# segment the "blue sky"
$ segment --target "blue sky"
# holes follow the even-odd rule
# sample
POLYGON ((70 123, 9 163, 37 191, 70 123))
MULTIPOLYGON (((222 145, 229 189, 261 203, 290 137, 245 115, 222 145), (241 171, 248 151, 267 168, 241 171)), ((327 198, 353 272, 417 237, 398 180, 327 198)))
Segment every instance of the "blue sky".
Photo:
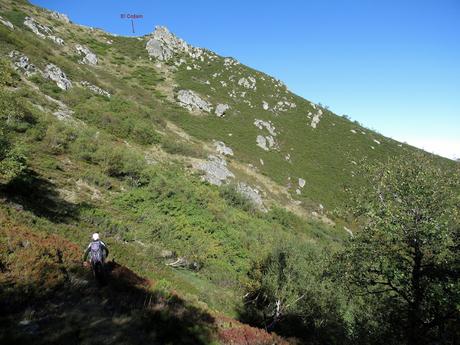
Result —
POLYGON ((460 0, 385 0, 247 1, 226 1, 95 0, 64 1, 60 0, 31 0, 34 4, 68 14, 73 22, 104 29, 109 32, 124 35, 132 35, 130 21, 120 19, 120 13, 142 14, 144 18, 135 21, 136 36, 150 33, 156 25, 164 25, 177 35, 193 45, 208 48, 223 56, 233 56, 243 63, 283 80, 292 91, 310 100, 327 105, 339 115, 344 114, 385 135, 451 158, 460 158, 460 0))

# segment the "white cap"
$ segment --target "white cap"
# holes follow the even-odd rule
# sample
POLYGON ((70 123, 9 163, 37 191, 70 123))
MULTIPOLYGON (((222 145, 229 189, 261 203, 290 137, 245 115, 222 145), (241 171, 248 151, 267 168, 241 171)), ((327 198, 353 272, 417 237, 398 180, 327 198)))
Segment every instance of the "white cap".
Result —
POLYGON ((92 239, 95 241, 99 240, 99 234, 98 233, 94 233, 92 236, 92 239))

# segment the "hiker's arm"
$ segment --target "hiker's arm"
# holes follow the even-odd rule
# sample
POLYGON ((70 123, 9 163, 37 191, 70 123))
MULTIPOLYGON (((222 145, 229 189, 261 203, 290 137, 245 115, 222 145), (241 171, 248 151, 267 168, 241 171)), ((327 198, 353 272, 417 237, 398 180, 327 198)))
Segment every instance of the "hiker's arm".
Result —
POLYGON ((109 252, 108 248, 105 244, 105 243, 101 241, 101 243, 105 251, 105 258, 107 258, 109 254, 109 252))

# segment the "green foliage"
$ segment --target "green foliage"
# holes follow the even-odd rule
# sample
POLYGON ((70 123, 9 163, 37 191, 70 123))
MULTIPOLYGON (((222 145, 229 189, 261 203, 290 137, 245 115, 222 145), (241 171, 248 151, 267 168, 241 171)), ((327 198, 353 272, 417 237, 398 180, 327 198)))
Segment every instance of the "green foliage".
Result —
POLYGON ((0 129, 0 183, 8 183, 19 176, 24 173, 27 167, 27 159, 22 148, 18 146, 13 146, 3 137, 3 133, 0 129))
POLYGON ((452 339, 458 336, 458 330, 453 327, 460 318, 460 250, 460 208, 460 177, 458 173, 446 168, 441 169, 432 158, 423 154, 416 154, 411 156, 365 167, 365 173, 369 180, 354 196, 354 203, 350 208, 362 221, 363 227, 348 244, 340 256, 340 275, 354 291, 364 295, 365 299, 379 323, 375 329, 374 340, 385 336, 387 343, 428 344, 440 339, 452 339))
POLYGON ((325 256, 314 246, 302 243, 284 242, 275 247, 274 251, 254 267, 250 274, 252 279, 247 302, 243 317, 280 334, 298 337, 309 343, 344 343, 348 334, 348 327, 345 318, 345 301, 344 296, 339 286, 335 286, 326 274, 325 256))
POLYGON ((231 184, 227 184, 222 186, 219 190, 219 195, 230 205, 251 213, 256 212, 256 210, 251 200, 244 195, 239 192, 238 191, 235 185, 231 184))

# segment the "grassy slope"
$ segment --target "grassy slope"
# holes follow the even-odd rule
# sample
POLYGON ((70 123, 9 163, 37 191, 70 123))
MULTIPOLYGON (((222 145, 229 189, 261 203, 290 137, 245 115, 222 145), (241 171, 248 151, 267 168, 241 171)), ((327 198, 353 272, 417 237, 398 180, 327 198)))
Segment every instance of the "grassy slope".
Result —
POLYGON ((223 58, 217 57, 214 61, 196 62, 202 70, 187 70, 184 64, 176 71, 164 73, 149 60, 144 47, 145 39, 114 37, 97 30, 63 24, 42 10, 24 3, 0 0, 2 16, 17 25, 14 32, 0 25, 0 53, 3 57, 13 49, 23 51, 40 69, 50 62, 60 66, 76 85, 72 90, 63 93, 54 84, 39 77, 19 80, 14 96, 35 121, 24 123, 21 130, 14 129, 14 140, 27 147, 30 165, 30 178, 2 188, 1 201, 2 213, 21 206, 22 212, 11 211, 16 222, 27 225, 33 231, 43 231, 60 234, 83 247, 92 232, 99 231, 108 242, 116 259, 141 274, 157 281, 166 292, 174 288, 187 300, 233 315, 240 302, 248 271, 254 262, 261 259, 281 241, 303 241, 330 251, 338 246, 346 234, 338 226, 334 228, 314 221, 305 221, 277 207, 265 215, 253 210, 239 197, 230 198, 216 187, 202 183, 197 175, 185 167, 190 157, 204 157, 207 153, 202 144, 214 139, 223 140, 236 151, 234 161, 255 166, 261 173, 283 186, 287 184, 287 178, 305 177, 307 184, 300 199, 306 208, 322 203, 331 208, 341 203, 343 185, 360 182, 350 174, 353 168, 351 161, 366 156, 376 160, 405 152, 396 143, 327 111, 316 130, 311 128, 305 114, 312 110, 310 103, 279 87, 267 76, 241 65, 223 74, 264 76, 265 81, 257 80, 257 93, 246 96, 256 108, 231 99, 210 75, 222 71, 223 58), (194 116, 169 100, 166 90, 173 88, 173 81, 183 88, 190 88, 209 97, 213 104, 228 103, 232 108, 226 117, 194 116), (280 152, 265 152, 254 145, 258 129, 252 124, 255 118, 271 120, 279 131, 280 152), (32 15, 43 24, 52 26, 67 45, 59 47, 49 40, 39 39, 21 24, 25 15, 32 15), (175 270, 167 266, 159 254, 162 249, 172 250, 202 266, 199 271, 175 270), (274 89, 283 97, 297 104, 297 108, 277 116, 262 110, 261 101, 266 100, 273 105, 275 101, 271 96, 274 89), (98 54, 99 65, 91 66, 79 64, 72 45, 83 42, 98 54), (45 94, 63 102, 74 111, 74 117, 82 122, 59 122, 51 113, 59 108, 57 103, 45 98, 45 94), (92 94, 74 82, 87 80, 113 93, 111 100, 92 94), (171 120, 193 136, 187 142, 168 128, 171 120), (159 163, 153 166, 147 164, 143 157, 150 152, 159 163), (291 153, 292 163, 284 161, 285 153, 291 153), (375 137, 382 145, 372 144, 375 137), (199 81, 210 80, 211 86, 199 81), (358 134, 351 133, 350 129, 358 129, 358 134), (260 166, 259 157, 266 163, 260 166))

